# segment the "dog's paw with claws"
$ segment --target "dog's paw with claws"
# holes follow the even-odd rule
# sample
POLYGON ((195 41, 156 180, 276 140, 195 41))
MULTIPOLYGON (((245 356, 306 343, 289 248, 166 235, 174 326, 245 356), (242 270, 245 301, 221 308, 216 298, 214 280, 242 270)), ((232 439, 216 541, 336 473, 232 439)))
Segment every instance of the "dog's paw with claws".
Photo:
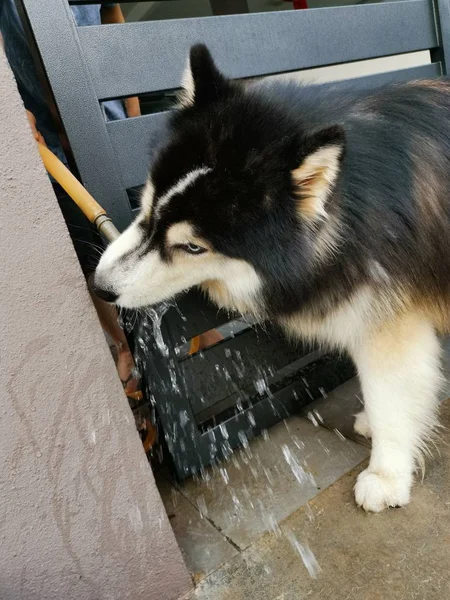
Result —
POLYGON ((389 507, 400 507, 408 505, 410 498, 411 478, 399 475, 384 475, 367 469, 359 474, 354 490, 356 503, 366 511, 376 513, 380 512, 389 507))

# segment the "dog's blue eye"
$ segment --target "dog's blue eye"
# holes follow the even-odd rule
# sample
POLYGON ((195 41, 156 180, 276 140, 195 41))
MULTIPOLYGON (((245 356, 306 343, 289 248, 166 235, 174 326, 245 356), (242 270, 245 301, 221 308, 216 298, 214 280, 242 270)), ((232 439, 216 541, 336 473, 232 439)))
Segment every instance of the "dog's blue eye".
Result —
POLYGON ((186 244, 180 244, 179 247, 185 251, 191 254, 201 254, 206 252, 207 250, 203 247, 190 243, 186 244))

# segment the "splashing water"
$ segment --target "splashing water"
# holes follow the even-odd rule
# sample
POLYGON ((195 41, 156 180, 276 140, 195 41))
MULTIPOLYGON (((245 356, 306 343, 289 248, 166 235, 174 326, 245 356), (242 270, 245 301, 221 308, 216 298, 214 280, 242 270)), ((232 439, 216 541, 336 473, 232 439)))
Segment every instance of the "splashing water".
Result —
POLYGON ((248 447, 249 449, 249 442, 247 437, 245 433, 242 430, 238 432, 238 437, 243 447, 247 449, 248 447))
POLYGON ((254 381, 254 385, 259 395, 262 396, 267 392, 267 383, 262 377, 254 381))
POLYGON ((181 426, 181 427, 185 428, 185 427, 189 421, 189 417, 187 411, 185 410, 183 410, 179 412, 179 418, 181 426))
POLYGON ((278 524, 278 521, 274 514, 266 511, 262 505, 260 506, 261 514, 262 518, 265 524, 266 528, 278 537, 282 536, 282 531, 278 524))
POLYGON ((181 394, 181 390, 177 380, 177 371, 173 359, 170 359, 168 367, 172 390, 177 394, 181 394))
POLYGON ((229 477, 228 472, 226 468, 222 467, 221 469, 220 467, 220 474, 225 484, 228 484, 229 482, 229 477))
POLYGON ((243 484, 242 487, 242 491, 245 498, 249 506, 253 509, 255 508, 254 504, 252 500, 252 497, 250 492, 245 484, 243 484))
POLYGON ((241 503, 237 495, 235 490, 232 488, 230 488, 230 492, 232 499, 234 507, 234 517, 238 522, 243 518, 244 514, 243 508, 241 503))
POLYGON ((208 511, 205 498, 203 494, 202 494, 197 497, 197 505, 200 515, 202 519, 208 516, 208 511))
POLYGON ((150 308, 146 311, 152 322, 154 339, 157 346, 163 356, 168 357, 169 355, 169 350, 166 344, 165 344, 161 329, 162 320, 164 316, 172 305, 166 302, 164 302, 159 305, 155 307, 150 308))
POLYGON ((291 438, 298 450, 302 451, 306 448, 305 443, 296 436, 295 435, 291 435, 291 438))
POLYGON ((309 546, 301 543, 297 538, 292 530, 288 529, 285 531, 285 535, 288 540, 293 548, 299 555, 309 573, 310 577, 316 579, 318 575, 322 570, 314 555, 309 546))
POLYGON ((261 434, 264 440, 265 441, 267 442, 270 438, 270 437, 269 433, 267 429, 263 429, 261 432, 261 434))
POLYGON ((344 435, 336 428, 333 429, 333 430, 340 440, 341 439, 342 441, 346 441, 346 439, 344 435))
POLYGON ((318 442, 319 444, 327 455, 328 456, 330 456, 331 453, 328 447, 323 444, 322 440, 318 439, 318 442))
POLYGON ((281 446, 283 455, 293 474, 296 479, 300 485, 309 484, 316 486, 316 483, 311 473, 307 473, 299 463, 297 459, 291 451, 292 450, 285 444, 281 446))
POLYGON ((225 423, 220 423, 219 428, 225 440, 228 440, 229 438, 229 434, 226 426, 225 423))
MULTIPOLYGON (((235 405, 237 415, 245 411, 246 420, 242 419, 242 429, 236 433, 241 447, 239 451, 234 451, 231 446, 235 441, 233 430, 228 431, 226 422, 212 422, 205 423, 205 431, 213 464, 209 469, 202 468, 198 477, 205 496, 198 487, 194 497, 201 519, 209 518, 205 495, 210 503, 210 489, 220 482, 230 509, 225 512, 232 526, 242 522, 250 510, 257 515, 265 531, 270 531, 277 536, 285 536, 302 561, 312 578, 316 578, 322 569, 308 545, 299 541, 293 531, 279 526, 280 516, 278 508, 277 481, 287 476, 295 487, 291 472, 299 486, 317 486, 305 460, 305 443, 294 435, 285 421, 285 425, 290 441, 286 444, 274 443, 276 435, 271 438, 266 428, 261 431, 262 440, 272 445, 276 460, 275 464, 265 465, 258 455, 252 440, 257 423, 257 402, 266 397, 275 415, 279 416, 272 386, 275 371, 270 367, 259 365, 235 349, 223 348, 223 353, 228 362, 226 367, 220 359, 211 363, 214 378, 225 380, 238 397, 235 405), (261 499, 254 495, 252 478, 259 482, 256 487, 264 486, 265 492, 261 499), (258 397, 250 390, 248 395, 242 391, 244 383, 250 389, 252 382, 258 397), (252 369, 251 377, 247 369, 250 365, 252 369), (242 479, 244 474, 247 478, 246 483, 242 479)), ((183 395, 188 389, 182 369, 164 341, 161 329, 163 317, 174 304, 164 303, 146 311, 149 317, 145 336, 136 338, 142 355, 151 360, 151 352, 155 345, 163 357, 167 358, 168 375, 162 383, 163 389, 183 395)), ((165 409, 171 417, 172 426, 165 433, 167 442, 187 451, 191 438, 195 442, 198 426, 191 413, 178 407, 167 405, 165 409)), ((307 416, 316 427, 324 421, 319 413, 314 409, 307 416)), ((306 517, 313 523, 317 515, 306 505, 306 517)), ((195 473, 197 466, 186 463, 183 467, 187 473, 195 473)), ((302 377, 306 393, 313 399, 308 382, 302 377)), ((207 406, 209 400, 199 394, 198 403, 207 406)), ((199 351, 197 360, 205 360, 205 354, 199 351)), ((319 387, 320 394, 326 399, 326 391, 319 387)), ((324 451, 329 455, 329 450, 321 444, 324 451)), ((174 495, 173 504, 175 508, 177 499, 174 495)), ((270 573, 268 566, 265 573, 270 573)), ((187 320, 181 315, 183 321, 187 320)))
MULTIPOLYGON (((323 424, 324 422, 323 418, 320 414, 315 408, 313 411, 313 412, 318 421, 323 424)), ((324 388, 320 388, 321 390, 324 388)))
POLYGON ((317 419, 315 415, 312 411, 309 411, 307 414, 307 418, 312 422, 315 427, 318 427, 319 424, 317 419))

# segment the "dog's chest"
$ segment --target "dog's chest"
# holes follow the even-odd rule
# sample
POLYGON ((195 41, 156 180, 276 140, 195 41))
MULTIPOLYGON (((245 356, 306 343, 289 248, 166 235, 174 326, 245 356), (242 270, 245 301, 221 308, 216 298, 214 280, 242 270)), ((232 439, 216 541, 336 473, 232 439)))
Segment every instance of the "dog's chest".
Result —
POLYGON ((281 323, 290 336, 326 344, 333 347, 346 349, 350 351, 355 348, 372 320, 373 306, 372 292, 367 287, 359 291, 350 299, 324 317, 318 318, 300 312, 282 319, 281 323))

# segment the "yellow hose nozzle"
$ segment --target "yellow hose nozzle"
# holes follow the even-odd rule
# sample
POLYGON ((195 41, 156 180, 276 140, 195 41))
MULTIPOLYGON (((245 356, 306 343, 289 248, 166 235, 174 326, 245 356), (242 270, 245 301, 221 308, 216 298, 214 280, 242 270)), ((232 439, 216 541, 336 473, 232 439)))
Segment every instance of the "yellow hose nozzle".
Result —
POLYGON ((38 143, 39 152, 45 167, 49 174, 57 181, 82 211, 91 223, 95 225, 100 232, 110 241, 116 239, 120 234, 103 208, 74 176, 69 170, 45 145, 38 143))

